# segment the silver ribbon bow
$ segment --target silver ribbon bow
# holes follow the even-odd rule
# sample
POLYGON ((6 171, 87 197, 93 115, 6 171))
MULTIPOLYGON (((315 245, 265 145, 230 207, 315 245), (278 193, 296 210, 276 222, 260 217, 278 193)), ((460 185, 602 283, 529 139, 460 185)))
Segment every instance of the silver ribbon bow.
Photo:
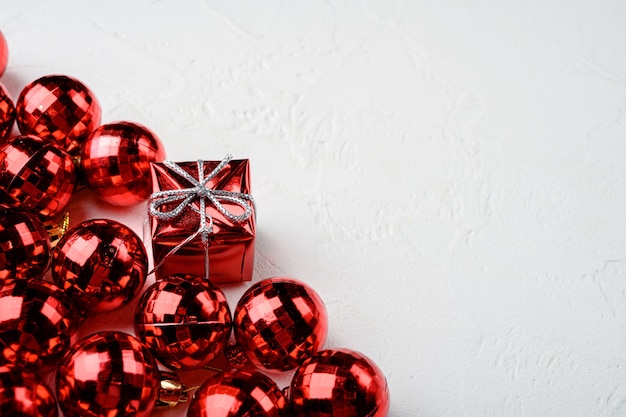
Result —
POLYGON ((246 222, 253 215, 254 201, 251 195, 237 192, 212 189, 207 186, 208 182, 221 172, 232 159, 232 155, 228 154, 205 178, 204 173, 204 163, 201 159, 197 161, 198 179, 192 176, 175 163, 169 160, 162 161, 164 165, 169 169, 184 178, 192 186, 188 188, 159 191, 150 195, 149 202, 149 214, 158 220, 170 220, 179 216, 188 208, 199 214, 199 228, 165 255, 151 272, 156 271, 171 256, 198 236, 200 235, 204 246, 205 278, 209 279, 209 261, 208 254, 209 236, 213 231, 213 217, 206 210, 207 200, 212 205, 226 218, 236 223, 246 222), (244 209, 244 213, 237 215, 223 207, 222 202, 234 203, 244 209), (163 210, 163 205, 179 202, 177 206, 170 210, 163 210), (200 208, 195 207, 193 203, 197 201, 200 208))

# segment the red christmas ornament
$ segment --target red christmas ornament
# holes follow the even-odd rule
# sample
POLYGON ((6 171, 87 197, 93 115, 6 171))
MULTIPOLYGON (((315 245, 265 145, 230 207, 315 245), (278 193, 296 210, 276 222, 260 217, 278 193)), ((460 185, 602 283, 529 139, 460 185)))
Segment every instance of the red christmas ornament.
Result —
POLYGON ((142 296, 137 306, 135 317, 135 328, 137 336, 163 364, 173 369, 191 369, 203 367, 217 357, 223 350, 228 342, 232 324, 230 312, 226 298, 221 290, 213 286, 210 282, 195 276, 184 275, 166 277, 149 287, 142 296))
POLYGON ((289 396, 291 406, 295 416, 300 417, 386 417, 389 409, 389 392, 385 376, 373 361, 361 353, 345 349, 320 351, 302 364, 292 379, 289 396))
POLYGON ((65 417, 131 416, 138 417, 148 416, 155 406, 160 388, 160 375, 155 360, 147 349, 136 338, 121 332, 101 332, 82 339, 75 344, 59 364, 56 380, 56 389, 59 405, 65 417))
POLYGON ((76 79, 71 77, 60 75, 48 75, 35 80, 24 88, 20 94, 16 104, 17 120, 18 126, 22 134, 31 134, 59 142, 71 156, 79 153, 81 143, 85 141, 91 132, 100 124, 101 110, 99 102, 89 88, 76 79))
POLYGON ((45 274, 50 262, 51 243, 48 234, 38 217, 31 213, 12 209, 0 211, 0 280, 12 278, 41 278, 45 274))
POLYGON ((61 212, 70 200, 74 188, 75 178, 74 166, 70 155, 53 142, 30 135, 13 137, 0 145, 0 207, 15 207, 34 212, 45 217, 52 217, 61 212))
POLYGON ((94 131, 83 145, 81 157, 81 166, 91 190, 103 200, 111 204, 121 206, 132 205, 146 200, 152 191, 152 185, 150 171, 150 163, 163 161, 167 155, 160 140, 151 130, 137 123, 125 122, 118 122, 101 126, 94 131))
POLYGON ((0 140, 4 139, 10 135, 15 118, 15 108, 10 96, 4 86, 0 83, 0 140))
POLYGON ((49 417, 58 417, 58 412, 55 397, 50 389, 41 378, 28 370, 12 366, 0 366, 0 415, 7 416, 26 416, 49 417))
POLYGON ((34 368, 48 367, 56 364, 73 342, 78 325, 79 317, 68 296, 53 284, 38 280, 30 279, 28 280, 13 280, 5 281, 0 287, 0 364, 18 364, 34 368))
POLYGON ((287 417, 286 400, 281 391, 271 379, 261 373, 250 370, 240 370, 217 374, 204 382, 194 395, 189 406, 187 417, 287 417))
POLYGON ((234 331, 237 342, 249 359, 257 366, 270 370, 286 371, 295 368, 323 346, 326 339, 328 327, 326 310, 322 300, 314 290, 302 282, 289 278, 271 278, 256 283, 246 291, 238 303, 234 315, 234 331))
POLYGON ((3 75, 6 69, 8 62, 8 46, 5 38, 2 32, 0 30, 0 77, 3 75))
POLYGON ((52 276, 56 284, 66 291, 80 308, 92 312, 106 312, 121 308, 135 298, 144 285, 147 273, 147 257, 144 246, 140 239, 131 229, 116 221, 104 219, 96 219, 81 223, 66 233, 56 246, 52 258, 52 276))

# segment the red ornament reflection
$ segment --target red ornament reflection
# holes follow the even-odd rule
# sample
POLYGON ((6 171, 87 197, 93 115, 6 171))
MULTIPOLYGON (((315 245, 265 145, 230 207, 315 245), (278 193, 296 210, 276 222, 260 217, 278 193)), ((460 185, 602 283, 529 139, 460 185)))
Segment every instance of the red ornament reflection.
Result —
POLYGON ((74 166, 71 156, 55 143, 32 135, 13 137, 0 145, 0 164, 3 168, 0 172, 0 207, 15 207, 34 212, 45 217, 51 217, 60 213, 68 203, 74 190, 75 176, 74 166))
POLYGON ((137 123, 125 122, 119 122, 101 126, 92 133, 83 145, 81 157, 81 166, 91 190, 100 198, 108 203, 120 206, 132 205, 146 200, 152 191, 152 185, 150 173, 150 163, 163 161, 166 156, 165 150, 159 138, 149 129, 137 123))
POLYGON ((10 96, 4 86, 0 82, 0 140, 7 138, 10 135, 15 118, 15 108, 10 96))
POLYGON ((140 417, 147 417, 155 406, 160 388, 160 375, 155 360, 141 342, 130 335, 120 332, 101 332, 82 339, 77 342, 59 364, 56 380, 56 389, 59 405, 65 417, 129 416, 140 417))
POLYGON ((389 409, 389 392, 385 376, 373 361, 361 353, 345 349, 320 351, 302 364, 292 379, 289 396, 292 409, 295 416, 300 417, 386 417, 389 409))
POLYGON ((286 400, 281 391, 271 379, 259 372, 248 370, 241 370, 222 373, 209 378, 194 394, 189 406, 187 417, 242 417, 246 416, 263 417, 287 417, 286 400))
POLYGON ((95 219, 81 223, 66 233, 53 252, 51 269, 54 282, 69 294, 74 302, 82 309, 97 313, 115 310, 131 302, 138 294, 145 282, 147 271, 147 256, 142 241, 130 228, 116 221, 105 219, 95 219))
POLYGON ((232 321, 226 298, 221 290, 199 277, 186 275, 166 277, 149 287, 142 296, 136 308, 135 321, 135 328, 137 336, 154 354, 163 364, 174 369, 192 369, 204 366, 216 358, 224 349, 230 336, 232 321))
POLYGON ((0 77, 3 75, 6 69, 8 62, 8 46, 6 40, 6 39, 1 31, 0 32, 0 77))
POLYGON ((0 366, 0 412, 2 416, 16 416, 58 417, 58 413, 56 400, 51 390, 42 379, 30 371, 22 368, 11 366, 0 366))
POLYGON ((5 281, 0 287, 0 364, 18 364, 35 369, 47 368, 56 364, 74 341, 79 322, 79 317, 69 297, 55 285, 44 281, 19 279, 5 281))
POLYGON ((289 278, 271 278, 256 283, 246 291, 238 303, 234 315, 234 329, 237 342, 249 359, 257 366, 270 370, 284 371, 294 369, 324 345, 328 331, 327 313, 322 300, 314 290, 302 282, 289 278))
POLYGON ((46 272, 50 262, 51 246, 48 234, 38 217, 31 213, 23 211, 9 209, 0 212, 0 280, 15 278, 41 278, 46 272))
POLYGON ((100 125, 101 111, 100 105, 94 94, 82 83, 74 78, 62 75, 49 75, 40 78, 27 85, 20 94, 16 103, 17 123, 22 134, 31 134, 56 141, 71 155, 77 155, 80 150, 80 146, 94 129, 100 125))

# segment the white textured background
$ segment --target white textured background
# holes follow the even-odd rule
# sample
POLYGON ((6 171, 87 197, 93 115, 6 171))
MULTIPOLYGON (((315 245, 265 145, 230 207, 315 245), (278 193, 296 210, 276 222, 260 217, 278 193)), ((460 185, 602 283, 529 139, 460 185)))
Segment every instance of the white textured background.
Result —
MULTIPOLYGON (((387 375, 392 401, 390 416, 458 417, 465 416, 622 416, 626 414, 626 7, 623 0, 399 1, 99 1, 5 1, 0 2, 0 26, 10 45, 10 66, 2 80, 15 99, 24 85, 45 74, 75 75, 95 92, 103 106, 103 123, 126 119, 146 124, 160 136, 172 160, 220 159, 228 152, 252 159, 253 192, 259 208, 255 280, 285 274, 307 281, 324 298, 330 315, 329 347, 351 347, 372 357, 387 375)), ((140 231, 146 207, 115 211, 84 198, 71 204, 76 217, 116 217, 140 231)), ((90 321, 83 333, 116 325, 110 316, 90 321)), ((232 307, 247 285, 226 290, 232 307)), ((115 316, 130 330, 132 308, 115 316)), ((161 415, 184 416, 184 407, 161 415)))

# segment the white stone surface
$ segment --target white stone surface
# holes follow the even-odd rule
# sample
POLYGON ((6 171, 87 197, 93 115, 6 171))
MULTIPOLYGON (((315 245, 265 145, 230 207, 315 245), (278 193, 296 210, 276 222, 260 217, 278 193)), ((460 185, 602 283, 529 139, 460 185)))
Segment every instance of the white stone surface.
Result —
MULTIPOLYGON (((93 89, 103 106, 103 123, 126 119, 146 124, 161 137, 172 160, 219 159, 228 152, 252 159, 253 190, 259 210, 255 280, 280 274, 308 281, 325 300, 331 320, 327 346, 357 349, 374 359, 387 375, 392 399, 390 417, 626 416, 626 2, 620 0, 418 1, 99 1, 1 1, 0 26, 10 46, 9 69, 1 80, 16 98, 23 86, 42 75, 56 73, 76 76, 93 89)), ((141 233, 145 206, 122 210, 103 206, 84 194, 72 203, 74 218, 109 217, 124 221, 141 233)), ((82 334, 101 329, 132 329, 132 308, 87 322, 82 334)), ((226 288, 232 307, 246 287, 226 288)), ((185 416, 184 406, 157 416, 185 416)))

